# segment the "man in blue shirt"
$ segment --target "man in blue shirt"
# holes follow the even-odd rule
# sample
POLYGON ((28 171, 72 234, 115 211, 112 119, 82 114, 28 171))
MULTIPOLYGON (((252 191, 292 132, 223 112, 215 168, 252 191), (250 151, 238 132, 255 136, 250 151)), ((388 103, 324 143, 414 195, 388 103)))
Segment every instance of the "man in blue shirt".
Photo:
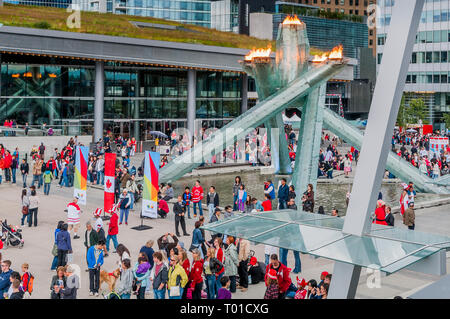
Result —
POLYGON ((12 262, 8 260, 4 260, 1 264, 1 268, 0 279, 0 299, 4 299, 4 294, 8 292, 9 289, 11 284, 10 277, 12 270, 10 269, 11 263, 12 262))
POLYGON ((278 191, 279 207, 280 211, 282 209, 287 209, 287 203, 289 192, 289 188, 286 183, 286 179, 284 178, 281 179, 281 184, 279 187, 278 191))
POLYGON ((100 268, 103 264, 104 260, 103 255, 103 251, 102 247, 104 246, 105 242, 100 240, 96 245, 92 246, 88 249, 87 256, 87 260, 89 272, 90 290, 90 296, 95 295, 96 296, 100 295, 98 293, 100 285, 100 268))

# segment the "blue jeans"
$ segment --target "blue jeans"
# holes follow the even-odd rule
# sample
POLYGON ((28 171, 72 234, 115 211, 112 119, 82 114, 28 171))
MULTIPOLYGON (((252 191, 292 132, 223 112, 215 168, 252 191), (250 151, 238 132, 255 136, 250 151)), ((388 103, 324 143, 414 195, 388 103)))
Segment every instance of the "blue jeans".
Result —
POLYGON ((119 296, 122 298, 120 299, 130 299, 130 296, 132 295, 128 294, 123 294, 119 296))
POLYGON ((58 257, 56 256, 54 256, 51 267, 51 270, 56 270, 58 262, 58 257))
POLYGON ((129 222, 128 221, 129 210, 128 208, 126 209, 120 209, 120 221, 118 222, 122 223, 124 215, 125 215, 125 223, 129 222))
POLYGON ((12 168, 12 183, 16 183, 16 168, 12 168))
POLYGON ((40 187, 39 182, 39 175, 33 175, 32 183, 31 186, 35 186, 34 185, 36 181, 38 183, 38 187, 40 187))
POLYGON ((93 180, 93 176, 89 170, 87 172, 87 181, 91 182, 92 184, 93 180))
POLYGON ((68 182, 68 187, 72 187, 73 185, 74 179, 74 175, 69 175, 67 176, 68 182))
POLYGON ((186 205, 188 206, 185 206, 185 211, 186 209, 187 213, 188 218, 191 218, 190 213, 190 205, 186 205))
POLYGON ((288 201, 279 199, 279 208, 280 210, 285 209, 287 209, 287 202, 288 201))
MULTIPOLYGON (((299 253, 298 251, 293 251, 295 260, 295 267, 293 270, 294 274, 295 273, 301 272, 301 262, 300 258, 299 253)), ((287 265, 287 258, 288 252, 289 250, 282 248, 280 248, 280 260, 286 267, 287 265)))
POLYGON ((44 183, 44 193, 45 195, 49 195, 50 187, 51 184, 49 183, 44 183))
POLYGON ((39 175, 39 179, 38 188, 39 188, 44 184, 43 181, 43 174, 41 174, 39 175))
POLYGON ((28 215, 26 215, 22 214, 21 223, 22 227, 24 224, 25 219, 27 219, 28 222, 28 215))
POLYGON ((206 275, 207 296, 207 299, 215 299, 216 291, 215 275, 206 275))
POLYGON ((193 202, 193 206, 194 216, 198 215, 197 214, 196 210, 196 206, 198 206, 199 210, 200 217, 201 216, 203 216, 202 206, 202 202, 200 201, 198 202, 193 202))
POLYGON ((327 173, 327 179, 333 179, 333 170, 329 170, 327 173))
POLYGON ((22 177, 23 184, 23 188, 26 188, 27 186, 26 181, 27 183, 27 176, 28 176, 27 174, 23 174, 22 177))
POLYGON ((208 221, 210 220, 214 213, 215 208, 214 204, 209 204, 208 207, 208 211, 209 215, 207 219, 208 221))
POLYGON ((233 200, 233 211, 237 211, 238 209, 238 205, 237 203, 238 199, 238 195, 234 195, 233 200))
POLYGON ((129 192, 131 200, 131 202, 129 208, 129 209, 133 209, 134 205, 135 198, 135 194, 133 192, 129 192))
POLYGON ((63 179, 63 186, 68 187, 70 186, 69 183, 68 177, 66 176, 64 176, 63 179))
POLYGON ((224 271, 223 273, 216 277, 215 286, 216 284, 215 298, 213 299, 217 299, 218 297, 218 292, 219 290, 222 286, 220 282, 220 280, 224 275, 224 271))
POLYGON ((181 288, 180 286, 180 296, 170 296, 170 289, 169 292, 169 299, 181 299, 182 297, 184 288, 181 288))
POLYGON ((102 171, 97 171, 97 186, 100 182, 103 186, 104 182, 104 172, 102 171))
POLYGON ((270 261, 270 255, 269 254, 265 254, 265 264, 268 265, 270 261))
POLYGON ((164 288, 160 290, 155 289, 153 290, 154 294, 154 299, 165 299, 165 295, 166 289, 164 288))
POLYGON ((106 239, 106 247, 108 252, 109 250, 109 244, 111 239, 112 239, 114 246, 115 250, 116 249, 118 245, 117 236, 118 235, 108 235, 106 239))

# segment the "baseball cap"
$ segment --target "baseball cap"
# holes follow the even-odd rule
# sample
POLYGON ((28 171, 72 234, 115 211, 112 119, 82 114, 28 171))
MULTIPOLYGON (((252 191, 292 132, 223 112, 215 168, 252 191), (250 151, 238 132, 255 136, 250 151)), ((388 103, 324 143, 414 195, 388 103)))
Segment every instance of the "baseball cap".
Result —
POLYGON ((270 269, 268 275, 268 277, 271 279, 275 279, 276 281, 277 277, 277 274, 275 270, 274 269, 270 269))

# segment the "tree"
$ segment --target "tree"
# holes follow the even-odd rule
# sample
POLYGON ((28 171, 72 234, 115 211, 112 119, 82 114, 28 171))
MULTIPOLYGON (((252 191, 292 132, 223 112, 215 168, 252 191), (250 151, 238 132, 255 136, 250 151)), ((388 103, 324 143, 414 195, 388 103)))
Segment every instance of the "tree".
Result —
POLYGON ((397 125, 400 127, 405 127, 407 123, 407 121, 405 117, 405 109, 406 107, 405 102, 405 98, 403 95, 400 106, 398 113, 397 121, 397 125))
POLYGON ((419 123, 420 119, 425 125, 427 121, 425 119, 426 111, 426 107, 425 103, 422 99, 418 98, 420 99, 412 99, 409 104, 408 112, 408 122, 412 124, 415 123, 413 124, 419 123))
POLYGON ((397 125, 401 127, 406 127, 407 124, 417 124, 421 120, 423 124, 427 124, 427 120, 425 119, 426 115, 426 107, 425 102, 421 99, 411 99, 408 106, 405 102, 405 96, 403 96, 401 102, 398 114, 397 121, 397 125))
POLYGON ((443 117, 445 123, 446 129, 450 129, 450 113, 445 113, 444 112, 443 117))

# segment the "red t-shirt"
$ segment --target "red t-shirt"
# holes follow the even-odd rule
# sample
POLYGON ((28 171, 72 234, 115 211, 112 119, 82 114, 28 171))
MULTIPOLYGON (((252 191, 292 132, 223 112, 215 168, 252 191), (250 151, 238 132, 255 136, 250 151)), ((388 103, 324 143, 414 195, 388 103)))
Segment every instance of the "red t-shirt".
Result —
POLYGON ((108 231, 108 235, 117 235, 118 233, 119 228, 118 227, 118 216, 115 212, 111 217, 108 231))
POLYGON ((265 200, 267 201, 262 202, 262 205, 264 209, 264 211, 271 211, 272 209, 272 204, 270 200, 265 200))

